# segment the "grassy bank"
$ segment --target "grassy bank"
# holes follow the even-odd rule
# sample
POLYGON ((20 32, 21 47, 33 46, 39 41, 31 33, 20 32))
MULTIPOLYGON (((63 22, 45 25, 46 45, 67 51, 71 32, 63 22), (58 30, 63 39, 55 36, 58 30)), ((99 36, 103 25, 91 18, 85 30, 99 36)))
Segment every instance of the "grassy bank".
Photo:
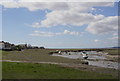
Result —
POLYGON ((2 56, 3 60, 11 60, 26 61, 34 61, 47 62, 51 62, 66 63, 79 63, 82 61, 79 59, 69 59, 61 57, 54 56, 50 56, 49 53, 49 52, 54 51, 56 50, 50 49, 29 49, 31 50, 17 51, 8 51, 10 52, 3 51, 3 52, 2 56))
MULTIPOLYGON (((83 67, 83 65, 81 66, 78 65, 82 63, 81 59, 71 59, 55 56, 51 56, 50 57, 49 52, 54 52, 58 49, 28 49, 30 50, 18 51, 10 51, 6 52, 8 51, 3 51, 2 54, 2 59, 5 60, 20 61, 27 61, 31 63, 32 62, 36 63, 39 62, 50 62, 61 63, 65 63, 69 65, 65 67, 71 66, 70 67, 72 66, 74 68, 80 69, 82 70, 86 70, 86 68, 88 72, 92 71, 91 72, 110 74, 116 77, 118 73, 117 74, 117 70, 111 69, 102 68, 102 70, 99 66, 99 68, 94 68, 94 70, 92 65, 90 69, 90 66, 87 66, 83 67), (72 65, 73 63, 73 66, 72 65), (79 67, 81 68, 78 68, 79 67)), ((69 50, 69 49, 59 49, 59 50, 64 51, 69 50)), ((104 49, 103 52, 105 52, 111 51, 107 49, 106 51, 104 49)), ((117 58, 111 58, 112 61, 113 59, 117 61, 117 58)), ((70 50, 74 51, 72 50, 81 50, 79 49, 70 49, 70 50)), ((6 75, 7 72, 8 71, 4 71, 6 75)), ((5 68, 8 66, 4 66, 5 68)), ((114 51, 116 51, 115 49, 114 51)), ((21 67, 22 69, 22 66, 21 67)))
MULTIPOLYGON (((2 59, 5 60, 11 60, 26 61, 36 61, 47 62, 51 62, 66 63, 81 63, 81 60, 79 59, 69 59, 61 57, 54 56, 50 56, 49 54, 50 52, 54 52, 58 49, 27 49, 29 50, 19 51, 8 51, 10 52, 4 51, 2 53, 2 59)), ((107 52, 109 56, 110 55, 119 55, 118 49, 102 49, 102 52, 107 52)), ((71 51, 86 50, 91 50, 89 49, 60 49, 58 50, 65 51, 69 51, 67 50, 71 51)), ((118 59, 116 58, 115 58, 116 60, 118 59)))
POLYGON ((41 64, 25 63, 17 63, 3 62, 3 79, 110 79, 115 78, 110 75, 100 74, 92 72, 83 71, 75 69, 63 67, 57 65, 47 64, 41 64))
POLYGON ((120 55, 119 50, 120 52, 120 49, 106 49, 102 51, 109 53, 107 54, 111 55, 120 55))

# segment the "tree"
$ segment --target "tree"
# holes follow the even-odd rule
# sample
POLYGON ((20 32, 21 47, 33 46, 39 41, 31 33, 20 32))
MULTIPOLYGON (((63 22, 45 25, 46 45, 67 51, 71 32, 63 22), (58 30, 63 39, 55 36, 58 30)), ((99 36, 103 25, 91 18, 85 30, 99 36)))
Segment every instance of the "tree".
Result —
POLYGON ((40 49, 46 49, 44 47, 40 47, 40 49))
POLYGON ((16 47, 16 50, 21 51, 22 47, 23 46, 18 45, 14 47, 16 47))

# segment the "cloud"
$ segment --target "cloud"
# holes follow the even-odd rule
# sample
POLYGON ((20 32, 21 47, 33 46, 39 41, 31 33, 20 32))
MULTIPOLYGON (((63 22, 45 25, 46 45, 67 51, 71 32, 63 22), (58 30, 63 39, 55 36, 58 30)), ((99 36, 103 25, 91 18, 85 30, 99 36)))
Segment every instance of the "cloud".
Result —
POLYGON ((96 40, 98 39, 94 40, 94 42, 100 42, 100 40, 96 40))
POLYGON ((79 35, 81 33, 77 32, 73 32, 66 30, 62 33, 64 34, 75 35, 79 35))
POLYGON ((53 27, 58 25, 71 26, 79 26, 79 27, 83 25, 87 24, 88 26, 86 30, 91 33, 94 34, 104 34, 112 32, 114 32, 118 29, 117 24, 117 16, 105 17, 106 16, 99 14, 100 15, 95 15, 88 12, 92 11, 97 9, 94 7, 110 7, 114 6, 114 3, 112 2, 58 2, 60 3, 56 2, 10 2, 8 3, 3 3, 4 8, 26 8, 30 11, 43 10, 50 10, 50 12, 45 11, 46 13, 46 17, 45 19, 40 21, 41 22, 36 22, 32 24, 32 27, 38 28, 43 27, 53 27))
POLYGON ((77 32, 66 30, 64 30, 64 32, 57 33, 49 32, 38 31, 34 31, 34 33, 32 34, 29 35, 31 36, 39 36, 48 37, 60 35, 81 35, 83 33, 77 32))
MULTIPOLYGON (((1 0, 0 4, 2 2, 114 2, 115 0, 94 0, 90 1, 91 0, 48 0, 50 1, 46 0, 28 0, 30 1, 26 0, 1 0)), ((118 1, 120 0, 116 0, 117 1, 118 1)))
POLYGON ((68 6, 66 3, 60 2, 59 3, 55 2, 8 2, 0 4, 4 6, 4 8, 26 8, 30 11, 42 10, 46 9, 53 10, 65 10, 69 7, 68 6))
POLYGON ((35 28, 44 27, 53 27, 59 25, 63 25, 67 26, 68 25, 77 26, 81 26, 85 24, 88 24, 92 22, 97 21, 104 18, 104 16, 102 15, 94 15, 87 12, 94 10, 93 9, 95 10, 96 9, 92 7, 99 6, 112 6, 115 4, 111 2, 85 2, 80 3, 79 1, 79 3, 73 2, 70 3, 69 1, 69 3, 65 2, 61 2, 59 3, 36 3, 33 5, 31 5, 35 7, 34 10, 32 6, 32 8, 30 7, 27 8, 32 11, 42 9, 47 9, 52 10, 52 11, 46 14, 46 19, 45 19, 40 22, 36 22, 32 24, 32 27, 37 27, 35 28), (41 6, 36 7, 37 4, 44 5, 46 6, 41 6))
POLYGON ((113 33, 113 36, 118 36, 118 32, 114 32, 116 33, 113 33))
POLYGON ((48 14, 49 13, 48 10, 45 10, 45 13, 48 14))
POLYGON ((116 16, 112 16, 108 17, 105 17, 104 19, 96 21, 97 22, 91 22, 88 26, 86 30, 91 33, 94 34, 104 34, 113 33, 117 32, 118 28, 118 17, 116 16))
POLYGON ((32 24, 32 26, 37 28, 42 27, 51 27, 59 25, 69 26, 67 25, 76 26, 81 26, 85 24, 89 24, 89 23, 97 21, 102 19, 105 17, 102 15, 93 15, 89 13, 78 13, 80 12, 76 13, 78 12, 64 11, 65 12, 61 11, 54 11, 50 13, 49 12, 46 16, 46 19, 41 21, 42 22, 37 22, 32 24))
MULTIPOLYGON (((105 18, 104 15, 95 15, 88 13, 89 11, 96 10, 95 6, 96 7, 109 7, 107 6, 111 7, 114 6, 114 2, 6 2, 8 3, 3 3, 4 8, 26 8, 30 11, 42 10, 46 10, 47 9, 52 11, 50 13, 46 12, 46 19, 42 20, 43 21, 33 23, 32 26, 33 27, 39 28, 40 27, 53 27, 59 25, 63 25, 67 26, 68 25, 77 26, 81 26, 85 24, 90 24, 88 28, 87 28, 89 32, 96 33, 100 31, 104 31, 101 29, 103 28, 104 30, 104 28, 101 26, 99 27, 102 27, 102 28, 100 28, 96 27, 99 29, 98 30, 94 27, 89 27, 92 26, 96 26, 98 25, 93 23, 93 22, 98 23, 98 24, 102 22, 102 20, 104 21, 103 19, 105 18)), ((110 30, 110 27, 109 28, 110 30)))
POLYGON ((41 27, 40 26, 40 23, 38 22, 36 22, 32 24, 32 27, 37 28, 41 27))
POLYGON ((34 31, 34 33, 29 35, 34 36, 43 36, 48 37, 56 35, 54 34, 56 33, 48 32, 36 31, 34 31))
POLYGON ((115 36, 107 39, 114 40, 118 40, 119 39, 118 36, 115 36))
POLYGON ((26 8, 31 11, 40 10, 48 9, 51 10, 73 10, 77 11, 75 10, 82 11, 87 11, 94 6, 112 6, 115 4, 112 2, 3 2, 2 4, 0 3, 2 5, 6 8, 26 8))
POLYGON ((8 2, 10 3, 3 3, 4 8, 26 8, 31 11, 42 10, 43 10, 47 9, 52 11, 48 13, 46 13, 46 19, 42 20, 43 21, 33 23, 32 26, 33 27, 39 28, 40 27, 51 27, 59 25, 63 25, 67 26, 68 25, 77 26, 81 26, 85 24, 88 24, 92 22, 97 21, 104 18, 104 16, 102 15, 94 15, 87 12, 94 10, 93 9, 95 10, 96 9, 92 7, 96 7, 99 6, 99 7, 103 6, 107 7, 105 6, 112 6, 115 4, 112 2, 58 2, 60 3, 56 2, 31 2, 33 3, 27 2, 10 2, 12 3, 8 2))

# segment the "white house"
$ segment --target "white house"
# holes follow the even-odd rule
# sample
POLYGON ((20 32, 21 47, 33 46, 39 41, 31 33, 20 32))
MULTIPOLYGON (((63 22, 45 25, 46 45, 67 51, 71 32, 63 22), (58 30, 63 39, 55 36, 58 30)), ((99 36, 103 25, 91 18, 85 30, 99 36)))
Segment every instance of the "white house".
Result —
POLYGON ((9 42, 0 41, 0 49, 13 49, 11 48, 15 45, 14 44, 10 44, 9 42))
POLYGON ((5 43, 2 41, 0 41, 0 49, 4 49, 5 47, 5 43))

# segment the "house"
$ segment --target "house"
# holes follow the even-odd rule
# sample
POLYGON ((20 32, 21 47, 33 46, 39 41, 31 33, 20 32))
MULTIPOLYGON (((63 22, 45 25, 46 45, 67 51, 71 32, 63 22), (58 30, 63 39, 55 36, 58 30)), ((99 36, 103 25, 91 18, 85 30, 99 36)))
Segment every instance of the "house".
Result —
POLYGON ((36 46, 32 46, 32 49, 38 49, 40 47, 36 46))
POLYGON ((10 44, 9 42, 0 41, 0 49, 3 50, 12 50, 12 49, 15 45, 14 44, 10 44))
POLYGON ((4 41, 0 41, 0 49, 1 49, 5 48, 5 44, 4 41))
POLYGON ((15 45, 8 42, 0 41, 0 50, 10 51, 15 50, 29 49, 46 49, 44 47, 32 46, 29 44, 21 44, 15 45))

